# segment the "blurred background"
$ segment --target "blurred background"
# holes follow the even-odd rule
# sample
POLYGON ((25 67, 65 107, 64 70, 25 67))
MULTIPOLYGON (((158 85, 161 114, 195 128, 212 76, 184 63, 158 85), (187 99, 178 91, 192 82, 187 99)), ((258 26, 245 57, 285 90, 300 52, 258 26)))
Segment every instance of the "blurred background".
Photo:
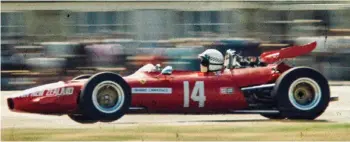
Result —
POLYGON ((262 52, 281 48, 293 45, 300 45, 314 41, 318 42, 317 48, 311 54, 289 60, 288 64, 310 66, 320 71, 330 80, 350 80, 350 3, 346 1, 329 1, 275 0, 258 2, 248 1, 225 1, 219 0, 186 2, 182 0, 170 1, 157 0, 152 2, 138 1, 95 1, 85 2, 81 1, 73 2, 63 1, 59 2, 41 1, 1 1, 1 90, 24 89, 46 83, 62 80, 67 80, 79 74, 91 74, 102 71, 110 71, 128 75, 146 63, 159 63, 163 66, 170 65, 177 70, 199 70, 198 54, 208 48, 214 48, 224 52, 228 49, 235 49, 241 51, 244 55, 257 56, 262 52))

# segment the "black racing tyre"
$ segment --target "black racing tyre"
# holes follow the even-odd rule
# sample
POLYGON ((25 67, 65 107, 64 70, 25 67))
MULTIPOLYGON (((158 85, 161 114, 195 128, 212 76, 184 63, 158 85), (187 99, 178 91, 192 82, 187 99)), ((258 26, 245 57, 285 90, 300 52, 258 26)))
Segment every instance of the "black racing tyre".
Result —
POLYGON ((111 122, 116 121, 112 119, 101 119, 100 122, 110 123, 111 122))
POLYGON ((98 120, 87 117, 88 116, 73 114, 68 114, 69 118, 75 121, 76 122, 83 124, 92 124, 98 122, 98 120))
POLYGON ((103 72, 94 75, 88 80, 83 89, 79 99, 79 109, 82 114, 87 116, 91 118, 99 120, 103 122, 108 122, 116 120, 122 117, 128 110, 131 104, 131 90, 129 86, 122 77, 117 74, 108 72, 103 72))
POLYGON ((89 74, 84 74, 77 76, 72 79, 73 80, 87 79, 91 77, 93 75, 89 74))
POLYGON ((289 119, 301 119, 312 120, 316 118, 322 114, 328 106, 330 99, 330 91, 327 79, 321 74, 317 71, 311 68, 305 67, 297 67, 289 70, 285 72, 277 79, 276 84, 271 94, 276 98, 277 103, 277 107, 280 111, 281 115, 289 119))
POLYGON ((269 113, 261 113, 260 115, 267 118, 272 119, 284 119, 287 118, 280 113, 271 113, 273 114, 269 113))

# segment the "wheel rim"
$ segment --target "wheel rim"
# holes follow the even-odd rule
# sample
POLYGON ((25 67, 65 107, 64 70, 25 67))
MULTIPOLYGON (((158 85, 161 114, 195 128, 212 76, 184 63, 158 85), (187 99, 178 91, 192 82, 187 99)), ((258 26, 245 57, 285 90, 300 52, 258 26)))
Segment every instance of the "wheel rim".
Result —
POLYGON ((316 107, 320 101, 321 99, 321 91, 320 87, 317 82, 310 78, 299 78, 292 83, 289 89, 289 99, 292 105, 298 109, 301 110, 310 110, 316 107))
POLYGON ((124 92, 120 85, 112 81, 104 81, 100 83, 94 88, 94 90, 92 96, 92 100, 95 107, 100 111, 104 113, 113 113, 119 110, 122 106, 124 102, 125 98, 124 92))

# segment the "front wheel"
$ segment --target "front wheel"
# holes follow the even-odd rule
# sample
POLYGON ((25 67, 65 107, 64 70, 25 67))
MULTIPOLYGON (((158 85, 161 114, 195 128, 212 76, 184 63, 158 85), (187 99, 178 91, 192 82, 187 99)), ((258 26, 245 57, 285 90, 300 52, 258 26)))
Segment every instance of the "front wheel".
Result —
POLYGON ((128 110, 130 106, 131 102, 131 90, 129 86, 122 77, 113 73, 105 72, 103 73, 99 73, 91 77, 90 78, 85 85, 82 92, 80 96, 79 108, 83 115, 85 115, 94 119, 100 120, 102 122, 108 122, 116 120, 122 117, 128 110))
POLYGON ((276 99, 278 106, 277 106, 281 114, 289 119, 306 119, 311 120, 316 118, 322 114, 328 106, 330 99, 330 91, 329 87, 328 82, 323 75, 316 71, 310 68, 302 67, 291 69, 285 72, 280 76, 276 82, 276 86, 272 92, 276 99))
POLYGON ((83 115, 73 114, 68 114, 68 117, 78 123, 85 124, 92 124, 98 122, 98 120, 94 119, 91 118, 83 115))
POLYGON ((275 113, 277 114, 273 113, 275 114, 265 113, 261 113, 260 115, 267 118, 272 119, 283 119, 287 118, 280 113, 275 113))

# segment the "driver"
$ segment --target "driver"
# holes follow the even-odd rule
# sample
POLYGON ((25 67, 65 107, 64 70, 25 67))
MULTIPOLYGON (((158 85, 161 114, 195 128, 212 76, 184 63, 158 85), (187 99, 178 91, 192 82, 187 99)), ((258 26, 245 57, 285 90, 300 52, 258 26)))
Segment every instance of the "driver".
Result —
POLYGON ((199 55, 198 57, 201 59, 200 68, 201 68, 201 72, 212 72, 221 71, 223 68, 224 62, 224 58, 222 54, 222 53, 217 50, 213 49, 207 49, 207 50, 200 54, 199 55))

